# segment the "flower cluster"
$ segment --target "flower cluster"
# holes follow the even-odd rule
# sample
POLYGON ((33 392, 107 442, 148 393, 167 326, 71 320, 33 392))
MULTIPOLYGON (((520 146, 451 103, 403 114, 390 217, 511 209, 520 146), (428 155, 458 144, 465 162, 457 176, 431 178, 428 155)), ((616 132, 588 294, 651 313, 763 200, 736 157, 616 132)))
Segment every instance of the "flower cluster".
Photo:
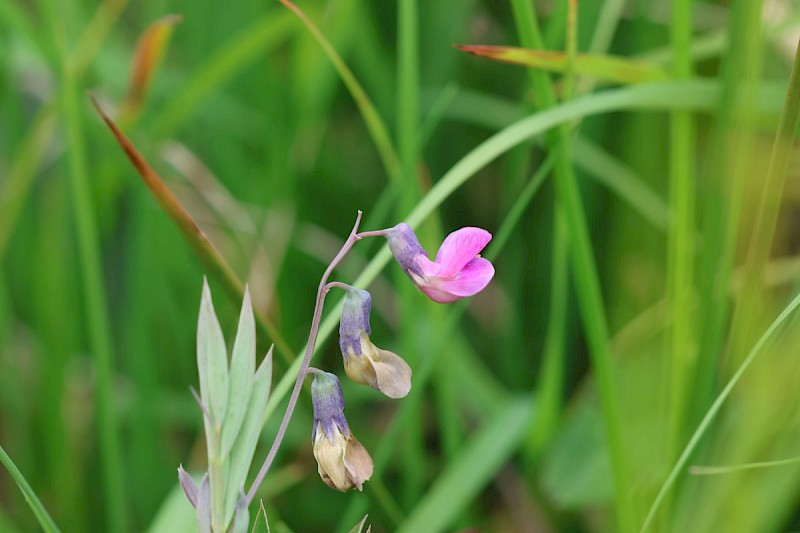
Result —
MULTIPOLYGON (((431 261, 409 225, 403 223, 385 230, 356 234, 357 238, 372 236, 384 236, 395 259, 417 287, 435 302, 448 303, 473 295, 485 288, 494 275, 494 268, 490 262, 478 255, 491 239, 491 234, 483 229, 470 227, 459 229, 448 236, 439 249, 435 261, 431 261)), ((352 435, 344 415, 344 398, 338 378, 332 374, 310 367, 314 377, 311 391, 314 414, 314 427, 312 433, 313 451, 322 480, 332 488, 343 491, 355 488, 359 490, 372 474, 373 464, 368 452, 352 435)), ((408 364, 397 354, 377 347, 371 340, 370 314, 372 300, 369 292, 340 283, 330 283, 325 290, 335 287, 345 289, 339 332, 339 343, 346 373, 353 382, 367 385, 394 399, 405 397, 410 392, 412 371, 408 364)))

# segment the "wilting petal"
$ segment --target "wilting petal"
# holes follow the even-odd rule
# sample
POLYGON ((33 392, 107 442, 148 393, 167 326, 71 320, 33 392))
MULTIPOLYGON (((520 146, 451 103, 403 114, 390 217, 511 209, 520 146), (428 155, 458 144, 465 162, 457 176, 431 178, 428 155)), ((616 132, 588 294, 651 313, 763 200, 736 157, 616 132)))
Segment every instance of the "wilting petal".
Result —
POLYGON ((412 371, 408 364, 400 357, 392 352, 375 347, 372 357, 372 362, 378 385, 374 387, 390 398, 396 399, 405 397, 411 389, 411 379, 412 371))
POLYGON ((347 442, 347 437, 341 433, 337 426, 333 430, 333 439, 329 439, 322 430, 318 427, 316 432, 315 441, 313 447, 313 452, 318 464, 318 472, 325 483, 335 489, 345 491, 353 485, 348 486, 348 477, 345 465, 344 458, 347 442))
POLYGON ((437 254, 436 261, 442 267, 437 275, 446 278, 455 276, 470 261, 475 258, 492 239, 492 235, 484 229, 473 227, 465 227, 451 233, 443 242, 437 254))
POLYGON ((351 437, 347 446, 344 458, 344 463, 350 479, 355 487, 361 492, 363 482, 369 480, 373 472, 373 462, 368 452, 355 437, 351 437))
POLYGON ((484 289, 493 277, 495 271, 492 263, 483 258, 475 258, 467 264, 454 279, 430 278, 429 283, 419 286, 431 299, 440 303, 448 303, 464 297, 471 296, 484 289))
POLYGON ((367 385, 394 399, 405 397, 411 388, 411 370, 408 364, 399 356, 389 351, 380 349, 373 344, 366 333, 362 333, 360 346, 361 355, 355 355, 352 351, 345 360, 345 369, 348 376, 355 382, 367 385))

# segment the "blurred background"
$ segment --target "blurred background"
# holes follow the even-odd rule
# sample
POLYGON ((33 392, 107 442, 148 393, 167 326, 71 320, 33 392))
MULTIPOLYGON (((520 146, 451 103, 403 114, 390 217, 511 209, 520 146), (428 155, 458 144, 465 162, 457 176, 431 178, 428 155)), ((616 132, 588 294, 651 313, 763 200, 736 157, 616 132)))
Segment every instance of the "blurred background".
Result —
MULTIPOLYGON (((396 264, 386 264, 368 285, 373 295, 372 341, 403 356, 415 371, 411 396, 397 402, 342 378, 350 427, 374 457, 377 471, 362 493, 336 493, 321 483, 311 451, 311 405, 305 393, 261 494, 274 531, 347 531, 367 513, 374 531, 637 531, 649 514, 654 531, 779 531, 800 527, 800 330, 791 315, 757 355, 655 507, 653 503, 693 432, 760 336, 797 291, 800 279, 798 163, 792 149, 797 109, 783 111, 800 27, 800 3, 786 0, 714 2, 398 0, 303 0, 297 3, 326 41, 277 0, 217 4, 190 1, 0 0, 0 442, 63 531, 193 531, 193 510, 178 489, 176 467, 200 473, 206 468, 201 414, 188 389, 197 386, 195 339, 202 278, 207 276, 230 348, 241 298, 202 259, 141 179, 91 105, 89 88, 252 292, 263 319, 258 334, 259 359, 275 341, 274 386, 306 343, 319 278, 363 210, 362 231, 389 227, 409 217, 431 255, 448 233, 462 226, 483 226, 496 236, 486 252, 498 274, 485 292, 457 304, 440 306, 416 291, 396 264), (523 47, 539 52, 500 57, 517 65, 468 54, 453 44, 523 47), (718 472, 688 469, 691 465, 724 467, 718 472)), ((17 486, 4 469, 0 475, 0 531, 35 531, 40 527, 17 486)), ((377 239, 359 242, 332 279, 353 283, 383 246, 377 239)), ((344 376, 336 338, 329 330, 321 338, 313 365, 344 376)), ((254 463, 260 465, 276 431, 286 398, 285 389, 265 427, 254 463)))

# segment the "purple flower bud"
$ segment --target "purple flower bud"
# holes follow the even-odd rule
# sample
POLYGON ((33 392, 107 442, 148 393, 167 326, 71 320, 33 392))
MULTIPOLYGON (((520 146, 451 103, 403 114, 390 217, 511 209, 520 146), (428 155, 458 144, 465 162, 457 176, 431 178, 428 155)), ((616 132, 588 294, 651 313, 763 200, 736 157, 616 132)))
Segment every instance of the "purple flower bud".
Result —
POLYGON ((492 238, 491 234, 483 229, 472 227, 462 228, 448 235, 440 247, 434 262, 430 261, 427 253, 420 245, 413 231, 407 224, 402 223, 386 231, 389 246, 395 258, 407 274, 420 289, 434 301, 441 303, 449 303, 468 296, 472 296, 486 287, 494 274, 494 267, 490 262, 478 255, 492 238))
POLYGON ((370 322, 371 297, 368 291, 351 288, 345 294, 340 325, 340 346, 343 356, 346 373, 355 382, 368 385, 380 391, 390 398, 401 398, 407 395, 411 386, 411 369, 401 357, 389 351, 380 349, 372 343, 369 337, 371 332, 370 322))
POLYGON ((315 369, 311 390, 314 415, 314 427, 312 431, 313 452, 318 464, 318 471, 321 478, 328 486, 337 490, 344 491, 354 488, 362 490, 363 483, 371 477, 373 470, 372 460, 367 451, 351 433, 344 416, 344 399, 340 383, 335 375, 315 369))

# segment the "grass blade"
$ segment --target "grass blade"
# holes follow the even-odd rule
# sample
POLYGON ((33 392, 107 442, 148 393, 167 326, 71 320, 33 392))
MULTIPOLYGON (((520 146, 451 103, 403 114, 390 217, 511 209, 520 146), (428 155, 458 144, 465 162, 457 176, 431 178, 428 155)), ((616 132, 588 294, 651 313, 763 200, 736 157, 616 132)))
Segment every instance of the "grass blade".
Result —
POLYGON ((5 466, 12 478, 20 489, 42 528, 47 533, 55 533, 60 531, 25 478, 5 451, 0 445, 0 461, 5 466))
MULTIPOLYGON (((669 76, 662 68, 642 61, 635 61, 616 56, 595 54, 577 54, 574 59, 574 70, 576 74, 595 77, 601 80, 623 84, 643 83, 666 80, 669 76)), ((544 50, 534 50, 522 48, 503 46, 479 45, 455 45, 456 48, 474 55, 497 61, 555 72, 563 73, 569 69, 569 56, 564 52, 544 50)))

